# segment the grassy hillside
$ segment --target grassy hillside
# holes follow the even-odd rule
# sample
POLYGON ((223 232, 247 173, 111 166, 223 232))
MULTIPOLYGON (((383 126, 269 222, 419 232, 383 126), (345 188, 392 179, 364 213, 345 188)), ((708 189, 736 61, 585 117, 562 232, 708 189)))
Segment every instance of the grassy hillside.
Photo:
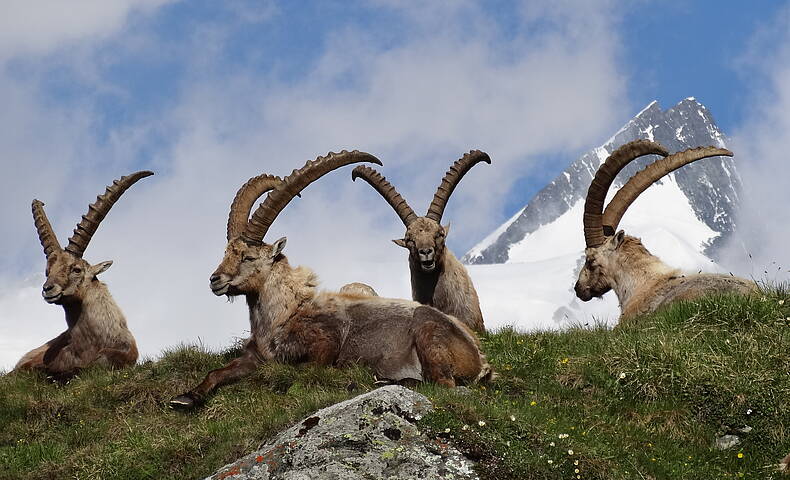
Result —
MULTIPOLYGON (((648 479, 779 478, 775 464, 790 451, 790 295, 781 290, 758 298, 714 297, 683 304, 612 330, 596 327, 557 333, 518 334, 507 330, 483 338, 484 348, 501 377, 493 383, 461 392, 428 385, 417 387, 437 405, 436 412, 421 420, 423 430, 453 443, 477 462, 481 476, 489 479, 648 479), (739 435, 743 443, 723 452, 712 447, 716 438, 730 432, 739 435)), ((126 371, 89 370, 62 387, 34 375, 0 376, 0 478, 200 478, 244 454, 281 429, 313 411, 373 388, 371 375, 364 369, 340 370, 310 366, 267 365, 242 383, 222 389, 203 409, 189 415, 167 409, 166 400, 198 382, 207 370, 221 365, 236 354, 236 349, 218 355, 190 347, 166 352, 158 362, 148 361, 126 371)))

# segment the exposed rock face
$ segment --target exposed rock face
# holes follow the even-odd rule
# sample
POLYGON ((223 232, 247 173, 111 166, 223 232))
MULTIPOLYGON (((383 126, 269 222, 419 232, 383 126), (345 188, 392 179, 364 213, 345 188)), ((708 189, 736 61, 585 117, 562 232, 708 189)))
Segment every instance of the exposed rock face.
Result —
POLYGON ((285 479, 289 480, 334 479, 476 479, 471 462, 450 446, 421 434, 413 423, 433 408, 426 397, 402 386, 387 386, 320 410, 277 436, 257 450, 231 464, 225 466, 209 478, 217 480, 254 479, 285 479))

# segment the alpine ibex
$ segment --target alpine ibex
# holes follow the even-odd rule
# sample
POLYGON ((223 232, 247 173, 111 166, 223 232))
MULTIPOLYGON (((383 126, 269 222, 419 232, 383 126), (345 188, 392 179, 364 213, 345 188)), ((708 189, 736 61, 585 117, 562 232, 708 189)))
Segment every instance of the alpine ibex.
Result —
POLYGON ((459 181, 478 162, 492 163, 489 157, 485 152, 473 150, 454 163, 444 177, 425 216, 419 218, 408 204, 391 184, 375 170, 366 166, 357 166, 352 173, 352 179, 361 178, 370 184, 390 205, 406 226, 405 238, 393 240, 394 243, 409 250, 409 264, 413 300, 434 307, 447 314, 455 317, 477 332, 483 332, 485 328, 477 294, 467 270, 444 244, 449 230, 449 224, 443 227, 440 222, 448 200, 459 181))
POLYGON ((624 145, 614 151, 599 168, 589 188, 586 199, 583 224, 586 243, 586 260, 575 286, 576 296, 584 301, 601 296, 613 288, 621 306, 621 320, 651 312, 674 301, 689 299, 716 292, 732 292, 749 293, 755 289, 756 283, 728 275, 716 274, 699 274, 685 275, 664 263, 646 249, 638 238, 625 235, 624 231, 615 232, 624 213, 637 197, 652 184, 669 173, 687 164, 708 157, 734 155, 727 149, 711 147, 702 147, 690 149, 670 155, 662 145, 646 140, 637 140, 624 145), (617 192, 603 211, 606 195, 615 177, 626 164, 646 154, 656 154, 665 157, 657 160, 635 175, 617 192))
POLYGON ((410 301, 328 292, 317 292, 317 276, 307 267, 291 267, 282 252, 286 242, 285 236, 268 245, 262 240, 276 217, 300 191, 325 174, 342 166, 362 162, 381 164, 379 160, 363 151, 342 152, 317 158, 284 179, 268 175, 255 177, 242 186, 231 206, 227 231, 228 242, 223 260, 209 279, 214 295, 245 296, 248 303, 251 335, 241 356, 222 368, 211 371, 197 387, 171 400, 170 405, 176 408, 190 408, 202 402, 217 387, 247 375, 264 362, 273 361, 292 363, 310 361, 320 364, 341 366, 359 362, 372 368, 378 376, 392 380, 425 379, 453 387, 457 381, 472 381, 487 378, 491 371, 479 350, 477 338, 463 324, 433 308, 410 301), (268 196, 248 220, 249 212, 256 199, 269 190, 268 196))
POLYGON ((106 284, 98 280, 97 276, 112 266, 112 261, 104 261, 92 266, 82 258, 83 254, 96 230, 111 208, 126 190, 139 180, 154 173, 149 171, 140 171, 114 181, 89 209, 77 226, 65 249, 61 247, 46 215, 41 201, 33 200, 32 209, 35 226, 46 257, 46 281, 43 286, 42 295, 47 303, 61 305, 65 311, 67 330, 48 342, 24 355, 14 370, 39 369, 56 378, 65 379, 91 364, 97 363, 119 368, 133 365, 139 357, 135 339, 127 327, 125 317, 111 295, 106 284))

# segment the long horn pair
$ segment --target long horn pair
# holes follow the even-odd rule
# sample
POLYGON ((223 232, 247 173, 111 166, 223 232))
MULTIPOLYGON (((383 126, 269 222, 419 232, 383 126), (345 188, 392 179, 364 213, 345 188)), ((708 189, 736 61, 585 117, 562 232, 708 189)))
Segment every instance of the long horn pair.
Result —
POLYGON ((719 156, 733 156, 732 152, 726 149, 713 147, 701 147, 689 149, 667 156, 668 152, 659 144, 645 140, 638 140, 629 143, 615 150, 599 169, 589 189, 585 205, 584 224, 585 239, 588 247, 595 247, 603 243, 606 235, 614 234, 622 217, 632 203, 651 185, 666 175, 685 165, 704 158, 719 156), (622 188, 618 191, 602 213, 603 203, 609 188, 616 175, 626 164, 643 155, 652 153, 666 157, 657 160, 630 178, 622 188))
MULTIPOLYGON (((265 176, 270 180, 260 182, 256 189, 262 190, 258 197, 266 191, 260 186, 265 184, 270 192, 264 201, 255 211, 243 229, 239 228, 241 240, 249 244, 261 244, 265 235, 277 216, 288 204, 297 195, 310 184, 327 173, 341 167, 354 163, 366 162, 383 165, 376 157, 367 153, 354 150, 350 152, 344 150, 339 153, 330 152, 325 157, 319 157, 312 161, 308 161, 301 169, 295 170, 288 176, 281 180, 276 177, 265 176)), ((228 224, 229 240, 232 233, 237 232, 237 225, 241 224, 242 213, 248 213, 255 199, 249 200, 251 206, 245 211, 243 206, 254 193, 242 194, 243 186, 237 195, 237 200, 241 195, 245 200, 239 200, 236 211, 232 208, 228 224)), ((252 186, 249 192, 254 192, 252 186)), ((234 206, 238 203, 234 199, 234 206)))
POLYGON ((585 239, 587 247, 595 247, 602 244, 606 237, 604 233, 602 216, 606 195, 617 174, 629 163, 639 157, 649 154, 655 154, 666 156, 669 152, 663 146, 648 140, 636 140, 623 145, 615 150, 611 154, 599 168, 594 177, 589 188, 585 202, 583 221, 585 239))
MULTIPOLYGON (((88 210, 76 227, 65 250, 78 257, 82 257, 91 239, 102 221, 124 192, 140 179, 153 175, 152 171, 139 171, 116 180, 111 185, 107 186, 104 194, 98 196, 96 201, 88 206, 88 210)), ((38 200, 33 200, 32 209, 34 221, 40 241, 44 249, 44 253, 48 258, 55 250, 61 250, 60 245, 43 208, 44 204, 38 200)))
MULTIPOLYGON (((454 163, 446 173, 436 192, 426 215, 430 219, 440 222, 447 203, 456 186, 467 172, 475 165, 480 162, 491 163, 490 157, 484 152, 477 150, 472 150, 454 163)), ((392 185, 380 174, 375 170, 366 166, 358 166, 352 172, 352 181, 361 178, 371 185, 392 207, 407 227, 413 221, 418 218, 412 209, 392 185)))

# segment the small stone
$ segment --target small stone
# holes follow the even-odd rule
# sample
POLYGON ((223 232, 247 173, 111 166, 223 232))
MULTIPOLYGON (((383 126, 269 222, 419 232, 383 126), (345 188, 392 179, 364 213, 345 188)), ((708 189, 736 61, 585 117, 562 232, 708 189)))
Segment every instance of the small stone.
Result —
POLYGON ((717 449, 722 450, 726 450, 735 446, 741 443, 740 438, 735 435, 724 435, 716 439, 716 443, 715 445, 717 449))

